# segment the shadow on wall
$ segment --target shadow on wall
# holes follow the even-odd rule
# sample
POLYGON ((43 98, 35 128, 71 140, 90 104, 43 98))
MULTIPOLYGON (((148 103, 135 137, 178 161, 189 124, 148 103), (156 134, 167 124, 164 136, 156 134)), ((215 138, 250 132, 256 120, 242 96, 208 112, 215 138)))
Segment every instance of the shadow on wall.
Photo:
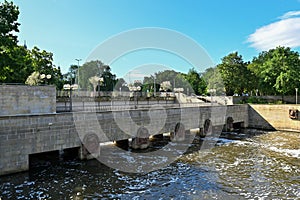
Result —
POLYGON ((248 111, 249 121, 249 128, 253 128, 269 130, 278 130, 295 131, 300 132, 300 122, 298 114, 298 109, 299 111, 300 106, 293 104, 271 105, 264 105, 250 104, 249 107, 248 111))
POLYGON ((255 108, 250 105, 249 104, 248 115, 249 119, 248 124, 248 128, 253 128, 257 129, 268 130, 273 131, 277 129, 271 125, 255 108))

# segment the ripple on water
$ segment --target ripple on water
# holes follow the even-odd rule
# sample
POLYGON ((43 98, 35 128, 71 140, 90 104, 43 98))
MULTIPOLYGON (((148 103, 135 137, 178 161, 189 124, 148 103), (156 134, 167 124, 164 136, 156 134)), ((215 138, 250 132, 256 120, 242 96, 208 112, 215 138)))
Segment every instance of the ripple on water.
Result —
MULTIPOLYGON (((299 183, 299 176, 300 172, 299 149, 295 142, 299 141, 299 134, 275 132, 264 135, 260 135, 256 137, 241 141, 221 140, 215 148, 192 151, 182 156, 175 162, 163 168, 147 173, 136 174, 126 173, 109 168, 94 160, 85 162, 77 161, 66 162, 30 172, 1 177, 0 182, 0 198, 5 199, 74 199, 78 197, 88 199, 205 199, 300 199, 299 183)), ((129 165, 132 160, 124 153, 124 159, 128 159, 129 165)))

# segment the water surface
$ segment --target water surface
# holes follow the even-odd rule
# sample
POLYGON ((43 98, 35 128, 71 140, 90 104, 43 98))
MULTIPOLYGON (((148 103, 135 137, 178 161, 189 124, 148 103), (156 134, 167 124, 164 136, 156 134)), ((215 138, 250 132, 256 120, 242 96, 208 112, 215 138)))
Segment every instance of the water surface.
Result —
POLYGON ((189 151, 174 162, 160 169, 146 173, 127 173, 107 167, 96 160, 85 161, 67 160, 38 167, 28 172, 0 177, 0 196, 2 200, 9 199, 300 199, 300 134, 292 132, 281 132, 277 131, 264 134, 243 140, 231 140, 221 139, 213 149, 200 150, 201 139, 195 140, 189 151))

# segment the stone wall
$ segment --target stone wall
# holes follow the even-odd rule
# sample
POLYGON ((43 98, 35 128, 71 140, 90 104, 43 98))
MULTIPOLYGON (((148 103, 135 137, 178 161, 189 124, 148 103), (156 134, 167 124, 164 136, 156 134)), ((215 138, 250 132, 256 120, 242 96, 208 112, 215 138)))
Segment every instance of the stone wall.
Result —
POLYGON ((138 128, 142 126, 148 129, 151 135, 174 131, 176 124, 182 123, 186 130, 194 128, 203 128, 205 119, 210 119, 213 126, 224 125, 227 117, 233 117, 235 122, 247 122, 248 118, 247 113, 248 105, 236 105, 234 106, 193 107, 175 108, 165 108, 162 106, 157 106, 150 109, 140 109, 116 111, 96 112, 85 112, 63 113, 7 116, 0 116, 0 175, 27 170, 29 166, 29 155, 32 154, 57 150, 61 150, 80 146, 86 135, 91 134, 95 134, 99 137, 99 142, 115 141, 132 138, 136 137, 138 128))
POLYGON ((289 109, 296 109, 300 110, 300 106, 294 105, 262 105, 250 104, 249 107, 249 125, 247 125, 251 128, 265 129, 274 130, 287 130, 300 131, 300 122, 299 120, 291 119, 289 116, 289 109))
POLYGON ((15 85, 0 85, 0 116, 14 115, 23 114, 27 114, 50 113, 56 113, 56 90, 54 86, 37 86, 15 85))
POLYGON ((0 116, 0 175, 10 173, 27 170, 29 166, 29 157, 28 155, 36 153, 58 150, 80 146, 80 142, 73 121, 73 116, 69 112, 64 114, 55 114, 11 116, 0 116))
POLYGON ((228 98, 228 104, 241 104, 239 103, 247 101, 247 99, 252 98, 254 98, 260 101, 263 101, 267 103, 272 103, 281 102, 279 101, 286 103, 292 103, 292 104, 296 102, 295 96, 229 96, 225 98, 228 98))

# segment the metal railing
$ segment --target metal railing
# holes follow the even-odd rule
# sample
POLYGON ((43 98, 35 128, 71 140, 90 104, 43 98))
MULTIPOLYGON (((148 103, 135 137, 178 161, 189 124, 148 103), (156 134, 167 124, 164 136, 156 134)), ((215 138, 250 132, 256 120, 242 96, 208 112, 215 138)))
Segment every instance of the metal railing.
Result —
POLYGON ((126 100, 121 100, 115 99, 108 101, 101 101, 100 99, 90 98, 89 99, 83 98, 76 98, 75 101, 70 98, 63 98, 56 102, 56 111, 59 112, 67 112, 74 111, 72 112, 81 111, 103 111, 118 110, 131 109, 144 108, 148 108, 154 105, 162 105, 167 106, 174 105, 176 104, 175 99, 176 98, 158 98, 154 100, 149 100, 151 99, 145 100, 140 100, 137 98, 130 98, 126 100))
POLYGON ((194 107, 207 106, 211 104, 203 102, 201 103, 180 103, 173 101, 175 100, 170 100, 166 99, 168 100, 146 101, 137 101, 139 102, 133 101, 101 101, 95 102, 97 101, 91 102, 82 101, 80 102, 78 101, 71 104, 67 101, 63 102, 57 102, 56 111, 59 112, 78 112, 83 111, 94 112, 117 111, 125 110, 142 109, 147 109, 155 107, 160 107, 169 108, 173 107, 177 108, 184 107, 194 107))

